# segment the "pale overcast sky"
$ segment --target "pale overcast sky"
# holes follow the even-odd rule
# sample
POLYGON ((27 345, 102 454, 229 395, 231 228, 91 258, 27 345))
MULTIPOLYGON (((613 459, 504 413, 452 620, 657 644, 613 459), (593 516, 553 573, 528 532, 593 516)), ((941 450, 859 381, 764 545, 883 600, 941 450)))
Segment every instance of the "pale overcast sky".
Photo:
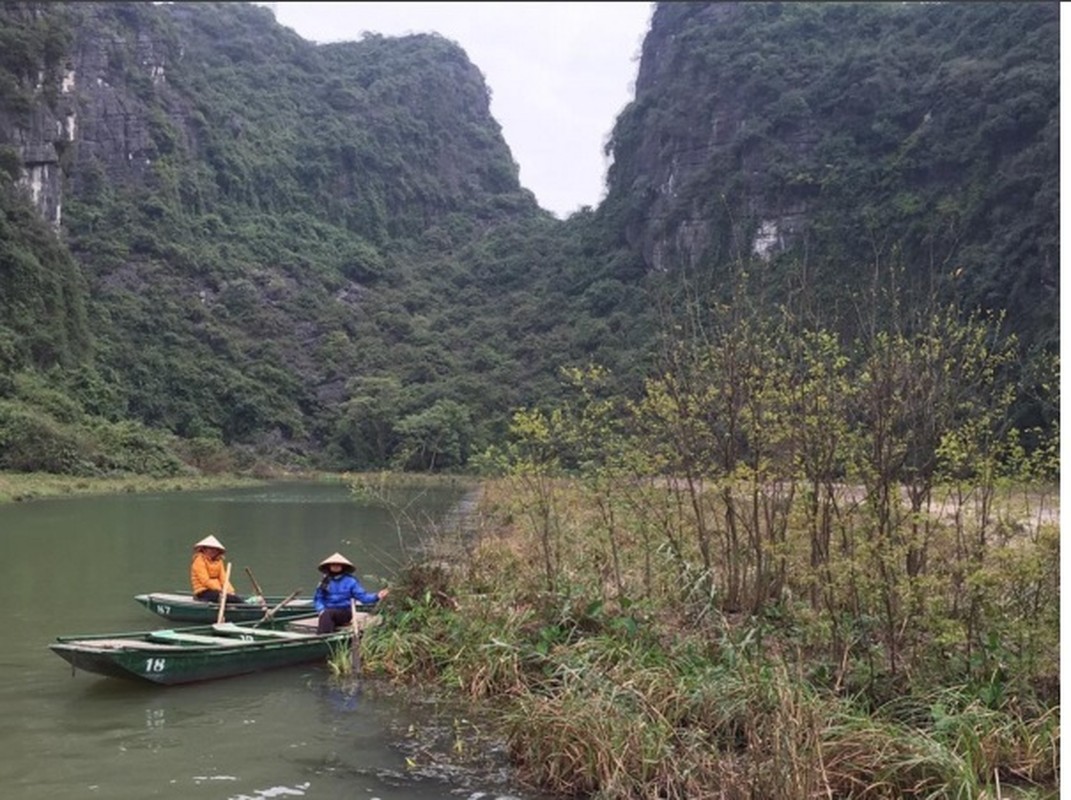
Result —
POLYGON ((542 207, 564 218, 584 205, 596 207, 603 197, 607 161, 602 150, 619 112, 632 100, 640 50, 654 4, 645 2, 279 2, 262 4, 274 8, 277 20, 311 42, 359 40, 365 31, 391 36, 435 32, 458 43, 483 74, 491 92, 491 110, 520 169, 521 184, 533 192, 542 207))

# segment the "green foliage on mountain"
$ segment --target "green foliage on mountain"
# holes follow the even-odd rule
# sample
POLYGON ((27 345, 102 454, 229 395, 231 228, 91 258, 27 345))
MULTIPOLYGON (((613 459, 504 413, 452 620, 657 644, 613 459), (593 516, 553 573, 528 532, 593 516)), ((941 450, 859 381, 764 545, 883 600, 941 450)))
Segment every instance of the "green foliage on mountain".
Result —
POLYGON ((635 98, 614 127, 608 200, 561 222, 538 208, 493 120, 484 78, 457 44, 432 34, 315 46, 275 23, 269 10, 245 4, 23 3, 0 6, 0 95, 0 403, 0 468, 94 472, 129 469, 158 472, 264 460, 333 468, 455 469, 504 433, 511 409, 554 399, 561 366, 603 364, 627 393, 647 374, 658 339, 687 302, 724 283, 731 267, 760 275, 771 308, 784 301, 848 328, 875 274, 904 276, 895 293, 909 306, 949 295, 964 308, 1003 308, 1031 352, 1053 350, 1057 339, 1057 17, 1048 4, 659 4, 646 45, 635 98), (63 230, 57 238, 16 189, 33 137, 54 145, 63 179, 63 230), (748 248, 762 220, 797 211, 799 235, 767 262, 748 248), (78 134, 72 143, 49 132, 74 110, 78 134), (67 73, 75 75, 73 96, 61 87, 67 73))
POLYGON ((14 191, 10 181, 0 180, 0 378, 18 370, 30 368, 43 370, 75 364, 88 354, 89 336, 86 317, 86 285, 79 267, 48 227, 14 191))
POLYGON ((710 283, 724 282, 725 266, 747 257, 762 220, 779 220, 791 240, 769 265, 767 279, 780 294, 846 319, 857 313, 855 295, 869 289, 878 267, 902 269, 900 291, 923 299, 935 291, 969 308, 1006 309, 1014 331, 1039 346, 1053 348, 1058 334, 1059 176, 1059 9, 1055 3, 821 3, 660 3, 646 45, 635 100, 619 117, 610 146, 614 156, 603 213, 653 260, 650 243, 670 242, 664 268, 684 268, 698 262, 710 283), (703 235, 691 251, 673 243, 697 220, 703 220, 703 235))
POLYGON ((742 262, 764 283, 770 303, 787 302, 795 314, 853 337, 866 321, 894 327, 903 308, 926 308, 935 298, 964 309, 1004 312, 1003 330, 1019 339, 1025 368, 1015 416, 1021 426, 1054 424, 1053 404, 1036 401, 1043 389, 1033 373, 1059 350, 1059 30, 1056 4, 1036 3, 798 3, 660 3, 645 44, 635 100, 620 116, 612 135, 608 195, 599 212, 630 250, 640 250, 648 267, 685 275, 698 286, 724 297, 732 274, 742 262), (766 256, 758 258, 756 243, 765 235, 766 256))

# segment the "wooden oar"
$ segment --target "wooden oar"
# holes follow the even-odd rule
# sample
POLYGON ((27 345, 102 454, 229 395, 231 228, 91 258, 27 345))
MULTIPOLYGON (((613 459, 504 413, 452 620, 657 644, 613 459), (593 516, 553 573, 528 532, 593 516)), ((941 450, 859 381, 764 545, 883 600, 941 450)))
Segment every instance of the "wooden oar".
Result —
POLYGON ((293 592, 271 609, 267 611, 264 615, 256 624, 257 625, 270 620, 278 610, 300 594, 301 590, 300 589, 293 592))
POLYGON ((353 673, 356 675, 360 673, 361 666, 360 651, 360 633, 356 616, 356 601, 351 597, 351 624, 352 630, 351 653, 351 664, 353 673))
POLYGON ((224 620, 226 600, 228 593, 227 589, 228 588, 232 565, 231 563, 227 563, 224 573, 221 589, 219 593, 219 608, 217 618, 217 624, 221 624, 224 620))
POLYGON ((261 607, 266 609, 267 607, 266 600, 263 591, 254 576, 250 568, 247 565, 244 569, 248 576, 258 597, 259 597, 261 607))

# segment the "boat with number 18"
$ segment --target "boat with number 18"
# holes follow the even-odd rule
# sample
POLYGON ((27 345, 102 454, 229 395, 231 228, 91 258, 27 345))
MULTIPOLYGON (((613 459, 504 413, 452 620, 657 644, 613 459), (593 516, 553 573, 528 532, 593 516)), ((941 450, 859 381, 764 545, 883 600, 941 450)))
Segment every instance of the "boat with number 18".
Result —
POLYGON ((327 660, 338 648, 352 648, 353 636, 360 636, 364 629, 379 622, 379 616, 358 611, 355 626, 326 634, 317 633, 318 615, 240 623, 222 622, 199 626, 106 634, 60 636, 48 647, 72 666, 72 673, 78 669, 107 677, 130 679, 164 685, 175 685, 242 675, 277 668, 327 660))

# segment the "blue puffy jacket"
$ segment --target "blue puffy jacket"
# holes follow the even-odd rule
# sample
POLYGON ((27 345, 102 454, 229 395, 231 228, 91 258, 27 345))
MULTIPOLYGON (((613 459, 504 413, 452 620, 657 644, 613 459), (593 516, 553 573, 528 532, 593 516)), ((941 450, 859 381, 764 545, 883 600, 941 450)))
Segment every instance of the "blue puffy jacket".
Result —
POLYGON ((328 608, 349 608, 351 597, 359 604, 368 605, 376 603, 379 598, 377 593, 365 591, 360 581, 351 574, 343 573, 336 576, 331 576, 326 582, 326 587, 323 581, 317 588, 314 597, 314 607, 318 612, 328 608))

